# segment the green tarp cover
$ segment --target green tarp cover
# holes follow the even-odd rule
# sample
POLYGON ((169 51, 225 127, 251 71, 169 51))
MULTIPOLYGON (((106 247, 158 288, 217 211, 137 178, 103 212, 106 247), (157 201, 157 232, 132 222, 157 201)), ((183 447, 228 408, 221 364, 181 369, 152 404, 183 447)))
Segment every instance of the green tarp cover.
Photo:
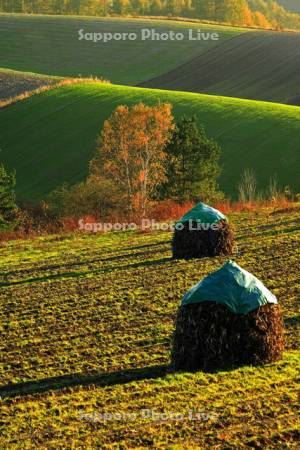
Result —
POLYGON ((245 314, 256 309, 262 305, 269 303, 277 303, 276 297, 264 286, 262 282, 253 275, 242 268, 234 262, 228 261, 222 268, 206 277, 188 291, 185 295, 182 301, 182 305, 186 305, 194 303, 198 303, 208 301, 214 301, 218 303, 223 304, 232 312, 238 314, 245 314))
POLYGON ((182 224, 188 222, 190 220, 205 224, 213 224, 218 222, 222 220, 227 220, 226 216, 225 216, 219 211, 203 203, 199 203, 193 208, 184 215, 177 223, 182 224))

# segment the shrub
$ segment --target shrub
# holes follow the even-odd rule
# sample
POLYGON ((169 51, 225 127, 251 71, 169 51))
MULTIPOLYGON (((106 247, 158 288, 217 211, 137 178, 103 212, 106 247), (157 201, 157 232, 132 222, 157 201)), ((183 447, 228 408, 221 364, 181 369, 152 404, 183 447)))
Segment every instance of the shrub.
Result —
POLYGON ((16 177, 15 173, 8 173, 2 164, 0 166, 0 229, 9 229, 14 221, 16 217, 17 208, 15 196, 16 177))
POLYGON ((52 193, 49 198, 50 208, 60 217, 73 217, 77 218, 88 215, 92 215, 98 218, 103 218, 108 217, 112 214, 124 208, 124 195, 113 181, 99 175, 90 175, 85 181, 70 187, 66 185, 61 186, 52 193))

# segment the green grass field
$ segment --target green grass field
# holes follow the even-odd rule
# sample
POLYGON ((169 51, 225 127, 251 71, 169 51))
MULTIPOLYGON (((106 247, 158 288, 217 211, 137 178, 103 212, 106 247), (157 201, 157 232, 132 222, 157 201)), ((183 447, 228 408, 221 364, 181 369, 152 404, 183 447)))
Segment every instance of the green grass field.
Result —
POLYGON ((172 373, 168 371, 171 340, 176 312, 182 296, 194 283, 223 264, 225 257, 188 261, 171 260, 170 234, 166 232, 143 234, 137 232, 111 233, 104 235, 57 235, 30 240, 1 243, 0 278, 0 328, 1 334, 0 393, 1 420, 0 449, 52 449, 79 448, 128 449, 165 448, 176 449, 243 449, 249 448, 280 449, 297 449, 299 434, 299 417, 297 413, 297 384, 300 360, 297 345, 299 334, 299 261, 300 237, 299 210, 281 212, 235 213, 229 217, 236 229, 239 254, 233 257, 239 264, 259 277, 278 298, 282 308, 286 331, 286 349, 283 361, 263 367, 243 367, 212 374, 198 373, 172 373), (142 419, 140 415, 142 409, 150 409, 155 413, 181 413, 186 417, 182 420, 142 419), (96 416, 105 413, 137 414, 136 418, 104 422, 96 416), (211 415, 208 420, 191 421, 186 418, 189 410, 211 415))
POLYGON ((235 195, 242 171, 246 168, 254 168, 261 190, 268 185, 270 176, 277 175, 281 186, 290 185, 295 192, 300 192, 299 177, 300 108, 267 103, 187 93, 172 92, 90 83, 63 87, 40 94, 1 110, 0 135, 1 160, 8 168, 17 170, 17 190, 19 198, 39 199, 64 182, 75 182, 82 179, 87 173, 88 161, 92 158, 97 137, 102 127, 103 122, 117 105, 137 103, 141 101, 151 104, 161 101, 171 102, 174 106, 174 112, 177 117, 183 114, 195 114, 199 122, 205 125, 208 135, 216 139, 222 146, 222 159, 223 171, 220 181, 221 187, 227 194, 235 195))
POLYGON ((115 83, 122 84, 134 85, 166 72, 219 44, 246 31, 242 29, 163 20, 105 19, 99 19, 84 17, 7 15, 0 15, 1 44, 0 51, 0 67, 29 72, 34 72, 42 74, 64 76, 96 76, 105 78, 115 83), (174 31, 187 33, 188 28, 199 29, 207 31, 217 31, 220 35, 220 41, 206 41, 199 42, 186 39, 182 41, 143 41, 139 39, 135 41, 112 41, 106 44, 87 41, 78 39, 78 30, 83 29, 87 32, 100 32, 121 33, 132 32, 140 34, 142 28, 154 28, 160 32, 174 31))

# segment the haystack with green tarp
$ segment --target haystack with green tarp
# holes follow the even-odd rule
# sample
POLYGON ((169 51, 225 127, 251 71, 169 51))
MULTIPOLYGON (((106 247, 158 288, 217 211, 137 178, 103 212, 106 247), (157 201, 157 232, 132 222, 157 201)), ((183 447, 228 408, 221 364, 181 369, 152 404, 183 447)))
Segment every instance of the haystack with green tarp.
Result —
POLYGON ((232 229, 225 215, 219 211, 203 203, 199 203, 184 215, 180 220, 176 222, 172 243, 173 258, 182 259, 198 258, 212 256, 232 254, 234 247, 234 237, 232 229))
POLYGON ((206 277, 188 291, 183 299, 177 315, 172 352, 172 364, 175 370, 185 370, 189 371, 200 370, 214 370, 221 369, 236 365, 250 364, 255 365, 272 362, 281 358, 284 347, 283 324, 281 313, 276 297, 256 277, 230 260, 222 268, 206 277))

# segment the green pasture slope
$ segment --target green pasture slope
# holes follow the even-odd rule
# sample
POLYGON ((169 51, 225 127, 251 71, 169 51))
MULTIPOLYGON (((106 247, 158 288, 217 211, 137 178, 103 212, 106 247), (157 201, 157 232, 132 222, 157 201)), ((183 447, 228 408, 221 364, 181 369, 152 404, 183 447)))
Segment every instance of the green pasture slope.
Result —
POLYGON ((3 109, 0 113, 0 136, 1 160, 8 168, 17 170, 18 190, 18 198, 37 199, 42 198, 63 182, 76 182, 86 176, 88 163, 94 152, 96 139, 102 127, 103 122, 119 104, 133 104, 142 101, 148 104, 154 104, 159 101, 173 103, 176 117, 184 114, 195 115, 200 123, 204 124, 209 136, 215 138, 222 146, 222 159, 223 171, 220 181, 221 187, 227 194, 235 195, 242 171, 246 168, 254 168, 261 189, 268 185, 270 177, 276 174, 282 186, 289 185, 295 192, 300 192, 300 150, 300 108, 291 106, 229 98, 179 92, 154 90, 94 83, 81 84, 66 86, 37 95, 3 109))
POLYGON ((92 75, 104 78, 119 84, 134 85, 166 72, 202 53, 226 40, 246 31, 242 29, 193 23, 163 20, 121 19, 81 17, 12 15, 0 14, 0 67, 29 72, 51 75, 76 77, 81 76, 87 77, 92 75), (79 41, 78 30, 83 29, 87 32, 125 33, 131 32, 140 35, 142 28, 154 28, 161 33, 170 31, 183 32, 187 35, 189 29, 196 29, 200 28, 204 31, 218 32, 220 36, 220 41, 190 41, 186 38, 182 41, 143 41, 139 38, 135 41, 112 41, 108 43, 95 43, 83 40, 79 41))
POLYGON ((245 450, 250 449, 297 450, 299 441, 298 388, 300 356, 297 350, 299 333, 299 253, 300 249, 299 210, 271 214, 259 212, 258 215, 234 214, 229 217, 236 229, 240 253, 234 257, 238 263, 261 279, 277 296, 282 309, 286 332, 286 350, 282 361, 260 367, 244 367, 216 373, 169 373, 170 349, 176 311, 184 293, 201 278, 220 267, 227 258, 222 257, 188 261, 172 260, 170 248, 171 234, 164 232, 146 233, 109 233, 105 235, 71 235, 51 236, 30 240, 1 243, 0 274, 0 322, 1 344, 0 379, 0 448, 22 450, 52 449, 168 449, 172 450, 219 449, 245 450), (103 413, 121 414, 121 419, 102 421, 103 413), (189 410, 200 413, 199 420, 189 420, 189 410), (173 420, 158 420, 156 416, 165 412, 173 420), (141 410, 152 410, 153 416, 142 418, 141 410), (174 420, 174 414, 183 414, 183 419, 174 420))

